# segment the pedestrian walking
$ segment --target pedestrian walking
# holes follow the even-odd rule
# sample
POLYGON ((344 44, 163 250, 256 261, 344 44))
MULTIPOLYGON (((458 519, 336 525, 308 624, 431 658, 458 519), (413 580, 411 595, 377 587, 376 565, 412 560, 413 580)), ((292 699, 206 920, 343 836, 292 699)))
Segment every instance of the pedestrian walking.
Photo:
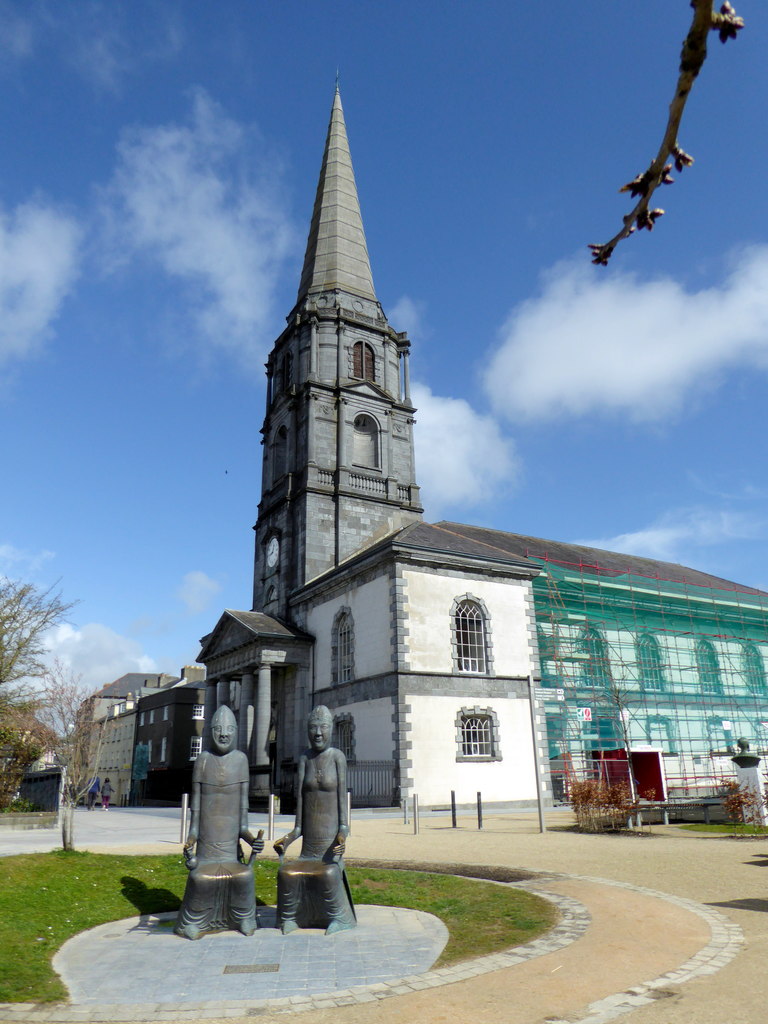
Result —
POLYGON ((101 788, 102 809, 106 811, 109 809, 110 797, 114 791, 111 785, 108 777, 106 777, 101 788))
POLYGON ((96 799, 99 794, 101 787, 100 778, 97 776, 92 779, 87 792, 87 810, 93 810, 95 805, 96 799))

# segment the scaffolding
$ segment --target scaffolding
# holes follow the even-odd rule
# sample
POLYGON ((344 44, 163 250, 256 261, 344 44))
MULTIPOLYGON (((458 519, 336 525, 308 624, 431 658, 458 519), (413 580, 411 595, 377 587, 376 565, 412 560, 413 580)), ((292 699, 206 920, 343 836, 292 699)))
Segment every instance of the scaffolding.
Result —
POLYGON ((572 562, 526 552, 543 570, 533 583, 542 687, 564 690, 564 700, 544 700, 554 792, 566 798, 571 777, 627 778, 630 769, 642 795, 657 799, 682 800, 716 795, 734 774, 733 757, 737 738, 746 737, 753 753, 768 754, 768 687, 764 662, 768 651, 768 594, 670 565, 629 558, 624 572, 616 563, 617 556, 605 553, 609 565, 572 562), (658 575, 642 575, 639 564, 660 569, 658 575), (678 571, 677 578, 663 578, 661 570, 678 571))

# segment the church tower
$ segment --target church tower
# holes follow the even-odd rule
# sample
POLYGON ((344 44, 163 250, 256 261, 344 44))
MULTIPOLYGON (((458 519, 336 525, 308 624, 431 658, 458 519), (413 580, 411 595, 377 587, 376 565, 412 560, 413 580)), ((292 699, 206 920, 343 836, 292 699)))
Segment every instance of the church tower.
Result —
POLYGON ((292 617, 287 601, 293 592, 373 542, 421 518, 422 510, 415 480, 413 434, 414 410, 410 396, 407 335, 391 329, 375 293, 339 92, 336 88, 296 304, 287 319, 287 327, 275 343, 267 361, 266 413, 262 429, 263 445, 262 491, 257 518, 253 608, 288 622, 292 617))

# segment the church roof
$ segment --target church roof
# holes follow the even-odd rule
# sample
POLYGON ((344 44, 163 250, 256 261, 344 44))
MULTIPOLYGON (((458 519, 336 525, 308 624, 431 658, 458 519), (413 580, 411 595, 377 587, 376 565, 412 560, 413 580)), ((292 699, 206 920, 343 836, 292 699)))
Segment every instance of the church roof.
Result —
POLYGON ((480 527, 443 521, 435 528, 467 541, 488 547, 489 551, 501 551, 510 556, 541 563, 553 563, 559 566, 577 571, 582 574, 606 577, 637 576, 663 581, 736 592, 768 598, 764 591, 739 584, 678 564, 560 541, 555 541, 480 527))
POLYGON ((333 103, 297 300, 301 302, 308 294, 336 288, 376 301, 369 259, 339 91, 337 87, 333 103))

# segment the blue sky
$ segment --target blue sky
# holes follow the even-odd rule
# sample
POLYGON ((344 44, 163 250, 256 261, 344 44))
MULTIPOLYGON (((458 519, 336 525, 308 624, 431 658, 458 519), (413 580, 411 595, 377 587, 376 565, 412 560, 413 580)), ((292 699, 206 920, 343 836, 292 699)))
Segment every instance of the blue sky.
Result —
POLYGON ((377 292, 394 328, 411 333, 418 419, 417 468, 429 520, 444 518, 668 559, 768 590, 768 528, 764 417, 768 363, 768 233, 765 192, 768 11, 760 0, 739 0, 747 26, 736 43, 710 42, 710 56, 692 95, 679 141, 697 162, 657 198, 667 212, 654 231, 621 243, 608 269, 592 267, 586 245, 613 236, 630 202, 616 190, 648 165, 662 134, 690 9, 687 0, 573 3, 330 2, 48 2, 0 0, 0 422, 4 484, 0 513, 0 572, 46 587, 56 583, 77 606, 49 646, 88 685, 100 685, 128 671, 175 671, 192 660, 223 607, 250 608, 253 534, 258 499, 265 356, 294 302, 337 68, 377 292))

